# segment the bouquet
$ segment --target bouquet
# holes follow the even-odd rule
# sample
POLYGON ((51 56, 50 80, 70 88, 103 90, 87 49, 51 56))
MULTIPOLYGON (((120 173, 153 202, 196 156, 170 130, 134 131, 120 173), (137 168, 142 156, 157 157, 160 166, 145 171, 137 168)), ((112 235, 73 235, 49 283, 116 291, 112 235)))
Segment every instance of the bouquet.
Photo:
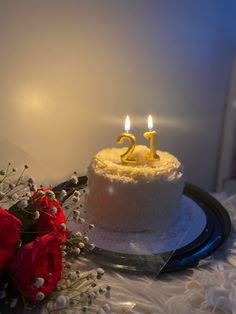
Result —
MULTIPOLYGON (((95 246, 90 241, 86 230, 94 228, 94 224, 90 224, 80 215, 80 191, 74 188, 69 199, 63 209, 64 202, 67 197, 67 191, 62 189, 57 197, 51 188, 37 187, 33 178, 25 176, 25 172, 28 167, 27 164, 19 175, 15 179, 17 170, 9 163, 6 170, 0 170, 0 273, 2 285, 0 292, 0 298, 11 307, 15 307, 22 299, 25 307, 35 306, 44 300, 46 311, 50 313, 68 309, 79 309, 84 312, 94 308, 94 303, 98 296, 102 294, 110 298, 110 287, 97 286, 97 281, 103 276, 104 272, 100 267, 83 273, 71 262, 85 252, 93 250, 95 246), (75 233, 70 230, 67 224, 71 221, 83 226, 83 232, 80 232, 79 226, 75 233)), ((110 305, 106 304, 95 310, 99 313, 110 313, 110 305)), ((78 181, 76 172, 70 179, 75 187, 78 181)))

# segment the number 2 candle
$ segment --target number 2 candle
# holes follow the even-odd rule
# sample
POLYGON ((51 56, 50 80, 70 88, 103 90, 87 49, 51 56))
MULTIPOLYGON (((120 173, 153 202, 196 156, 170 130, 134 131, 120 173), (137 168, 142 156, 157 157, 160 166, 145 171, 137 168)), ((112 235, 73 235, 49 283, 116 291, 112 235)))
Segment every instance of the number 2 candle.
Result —
POLYGON ((134 150, 136 145, 136 139, 134 135, 129 133, 131 124, 129 116, 127 114, 125 121, 125 132, 120 135, 117 140, 118 145, 119 144, 123 144, 127 139, 129 141, 130 145, 126 152, 121 155, 120 157, 123 164, 136 164, 137 162, 136 158, 134 158, 130 157, 134 150))

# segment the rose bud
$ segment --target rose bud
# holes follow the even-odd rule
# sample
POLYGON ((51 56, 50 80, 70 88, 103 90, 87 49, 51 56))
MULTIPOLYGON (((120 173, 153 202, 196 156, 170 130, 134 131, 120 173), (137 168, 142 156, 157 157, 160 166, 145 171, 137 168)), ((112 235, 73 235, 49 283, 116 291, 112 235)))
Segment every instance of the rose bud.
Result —
POLYGON ((56 233, 60 238, 63 243, 67 237, 66 220, 63 210, 60 205, 57 199, 55 198, 48 197, 49 193, 54 193, 47 189, 41 189, 34 193, 33 198, 32 196, 33 206, 32 204, 34 210, 38 210, 40 212, 40 216, 36 223, 36 231, 40 234, 44 234, 52 232, 56 233), (65 225, 65 229, 61 227, 65 225))

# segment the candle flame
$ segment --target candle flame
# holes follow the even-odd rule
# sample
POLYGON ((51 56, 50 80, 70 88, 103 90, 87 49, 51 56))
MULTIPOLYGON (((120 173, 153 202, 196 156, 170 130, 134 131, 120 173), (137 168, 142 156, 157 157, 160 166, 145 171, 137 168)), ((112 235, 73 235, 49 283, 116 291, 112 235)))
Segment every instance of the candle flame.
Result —
POLYGON ((128 134, 129 133, 131 125, 130 119, 128 115, 127 114, 125 121, 125 130, 128 134))
POLYGON ((153 127, 153 120, 151 115, 149 115, 148 118, 148 127, 149 131, 152 131, 153 127))

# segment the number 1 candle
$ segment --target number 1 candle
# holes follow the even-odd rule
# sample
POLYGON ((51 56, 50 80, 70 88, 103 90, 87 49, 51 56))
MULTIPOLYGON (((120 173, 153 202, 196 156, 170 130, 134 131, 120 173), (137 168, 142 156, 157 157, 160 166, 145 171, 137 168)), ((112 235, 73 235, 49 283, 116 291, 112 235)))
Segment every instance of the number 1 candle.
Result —
POLYGON ((149 131, 144 133, 143 136, 150 141, 150 152, 148 156, 147 155, 147 160, 153 161, 158 160, 161 158, 156 154, 157 140, 157 133, 155 130, 151 130, 153 129, 153 122, 152 117, 150 114, 148 117, 148 127, 149 131))
POLYGON ((130 145, 126 152, 121 155, 120 157, 123 164, 136 164, 137 161, 136 158, 132 158, 130 157, 134 150, 136 145, 136 139, 134 135, 129 133, 130 129, 130 125, 131 125, 129 116, 127 114, 125 121, 125 132, 123 133, 118 137, 117 142, 119 144, 123 144, 127 139, 130 143, 130 145))

